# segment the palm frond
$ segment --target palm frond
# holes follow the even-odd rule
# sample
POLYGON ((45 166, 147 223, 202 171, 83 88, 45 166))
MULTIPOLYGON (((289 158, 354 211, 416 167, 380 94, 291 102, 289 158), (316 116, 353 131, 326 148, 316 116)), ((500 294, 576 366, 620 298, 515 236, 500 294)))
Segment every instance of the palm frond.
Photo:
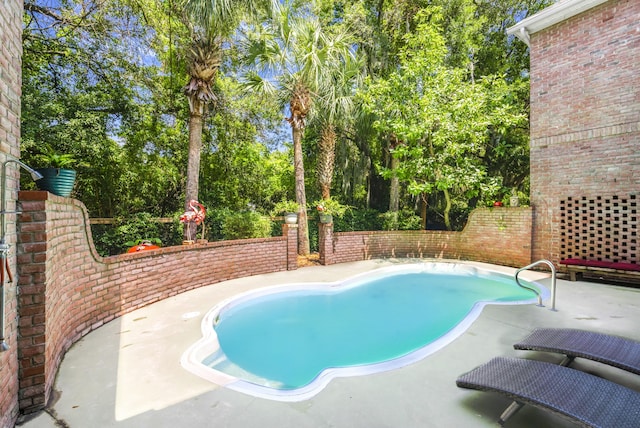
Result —
POLYGON ((276 93, 277 88, 271 81, 263 77, 259 74, 255 72, 251 71, 244 75, 242 82, 243 86, 259 94, 268 95, 270 96, 276 93))
POLYGON ((186 16, 192 26, 197 29, 199 33, 226 37, 236 29, 240 20, 244 16, 249 16, 254 15, 260 11, 274 7, 277 2, 276 0, 182 0, 181 6, 186 16))

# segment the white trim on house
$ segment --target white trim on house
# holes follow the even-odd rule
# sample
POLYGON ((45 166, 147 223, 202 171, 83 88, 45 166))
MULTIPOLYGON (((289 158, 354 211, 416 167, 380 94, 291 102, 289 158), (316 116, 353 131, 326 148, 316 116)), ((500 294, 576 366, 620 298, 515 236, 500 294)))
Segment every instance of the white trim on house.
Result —
POLYGON ((530 46, 529 39, 529 35, 547 28, 555 24, 566 20, 596 6, 609 0, 561 0, 556 3, 529 17, 524 19, 513 26, 507 29, 507 34, 516 36, 530 46))

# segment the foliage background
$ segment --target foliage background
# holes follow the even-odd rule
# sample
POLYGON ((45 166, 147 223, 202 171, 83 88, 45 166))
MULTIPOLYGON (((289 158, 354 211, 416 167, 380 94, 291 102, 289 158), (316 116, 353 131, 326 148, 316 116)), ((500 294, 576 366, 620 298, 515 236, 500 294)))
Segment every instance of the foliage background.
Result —
MULTIPOLYGON (((348 34, 358 59, 360 79, 332 83, 316 96, 317 115, 309 116, 302 140, 307 201, 321 199, 318 171, 326 106, 322 101, 332 89, 353 98, 357 107, 335 122, 335 157, 331 185, 331 197, 352 208, 335 221, 335 230, 364 230, 416 228, 461 229, 471 209, 501 201, 506 204, 514 191, 526 206, 529 186, 528 131, 528 51, 525 44, 506 36, 507 27, 550 4, 552 0, 412 0, 376 1, 299 0, 292 3, 294 13, 317 18, 326 34, 348 34), (438 142, 430 152, 428 141, 438 142)), ((188 82, 187 63, 190 32, 185 26, 180 2, 147 0, 64 1, 26 0, 25 5, 23 44, 22 131, 22 158, 28 164, 38 168, 38 156, 48 150, 74 155, 79 178, 72 196, 85 204, 91 217, 115 218, 114 226, 94 226, 94 239, 102 255, 124 252, 123 242, 150 237, 161 238, 164 246, 181 243, 179 216, 184 210, 189 110, 182 88, 188 82), (176 220, 168 225, 152 222, 154 217, 170 217, 176 220)), ((198 199, 208 210, 207 239, 214 240, 280 233, 278 219, 265 226, 263 221, 279 200, 295 200, 291 132, 285 119, 290 114, 280 98, 248 89, 243 79, 250 65, 241 47, 247 27, 271 20, 271 16, 247 17, 223 46, 225 56, 213 89, 215 101, 205 118, 198 199)), ((317 248, 316 208, 309 205, 311 248, 317 248)), ((23 187, 35 188, 26 178, 23 187)))

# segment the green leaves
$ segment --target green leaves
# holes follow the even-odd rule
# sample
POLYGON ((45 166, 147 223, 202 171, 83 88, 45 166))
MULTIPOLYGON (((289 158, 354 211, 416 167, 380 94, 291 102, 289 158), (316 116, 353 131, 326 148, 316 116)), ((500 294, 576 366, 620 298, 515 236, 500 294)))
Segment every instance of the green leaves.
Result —
POLYGON ((240 210, 250 204, 267 213, 277 201, 295 199, 294 186, 308 183, 310 200, 329 194, 353 205, 385 210, 394 191, 401 209, 420 213, 419 204, 427 203, 431 220, 449 216, 455 228, 456 217, 490 200, 501 199, 513 186, 526 193, 528 172, 528 52, 524 44, 507 39, 505 28, 553 0, 446 0, 387 2, 330 0, 275 2, 272 11, 266 1, 188 0, 174 2, 106 0, 85 11, 74 1, 53 5, 42 0, 28 0, 25 5, 22 116, 22 156, 33 166, 44 145, 78 159, 77 194, 93 216, 127 216, 142 210, 164 217, 180 210, 184 201, 189 113, 182 89, 189 73, 213 81, 208 91, 198 92, 200 80, 189 81, 196 95, 216 106, 205 115, 198 199, 209 207, 225 206, 240 210), (289 130, 282 117, 291 113, 292 100, 302 127, 297 129, 299 166, 317 171, 295 181, 289 130), (190 46, 201 62, 187 63, 190 46), (214 45, 191 45, 195 36, 214 45), (255 66, 248 71, 241 59, 255 66), (251 12, 264 12, 260 20, 251 12))
MULTIPOLYGON (((362 98, 365 109, 378 117, 374 126, 382 135, 392 136, 399 143, 390 149, 391 154, 400 161, 391 173, 407 184, 407 191, 414 195, 444 192, 447 199, 451 196, 463 198, 476 197, 483 191, 491 187, 483 160, 489 140, 489 129, 502 129, 512 126, 523 118, 507 100, 504 82, 498 77, 492 76, 475 80, 466 69, 448 65, 444 37, 438 24, 441 20, 439 8, 431 8, 420 14, 416 33, 405 35, 406 46, 400 52, 400 67, 386 79, 380 79, 371 83, 362 98)), ((447 211, 443 215, 448 224, 447 211)))
POLYGON ((51 147, 46 147, 43 153, 36 156, 38 162, 41 167, 62 168, 69 168, 76 163, 75 157, 71 154, 64 154, 55 152, 51 147))

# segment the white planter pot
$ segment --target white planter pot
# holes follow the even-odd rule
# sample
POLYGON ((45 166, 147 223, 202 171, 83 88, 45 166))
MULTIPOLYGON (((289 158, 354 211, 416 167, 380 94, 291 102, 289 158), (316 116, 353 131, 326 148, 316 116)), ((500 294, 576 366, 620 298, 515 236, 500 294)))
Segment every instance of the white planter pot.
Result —
POLYGON ((297 214, 295 213, 287 213, 284 215, 285 223, 288 224, 296 224, 297 222, 297 214))

